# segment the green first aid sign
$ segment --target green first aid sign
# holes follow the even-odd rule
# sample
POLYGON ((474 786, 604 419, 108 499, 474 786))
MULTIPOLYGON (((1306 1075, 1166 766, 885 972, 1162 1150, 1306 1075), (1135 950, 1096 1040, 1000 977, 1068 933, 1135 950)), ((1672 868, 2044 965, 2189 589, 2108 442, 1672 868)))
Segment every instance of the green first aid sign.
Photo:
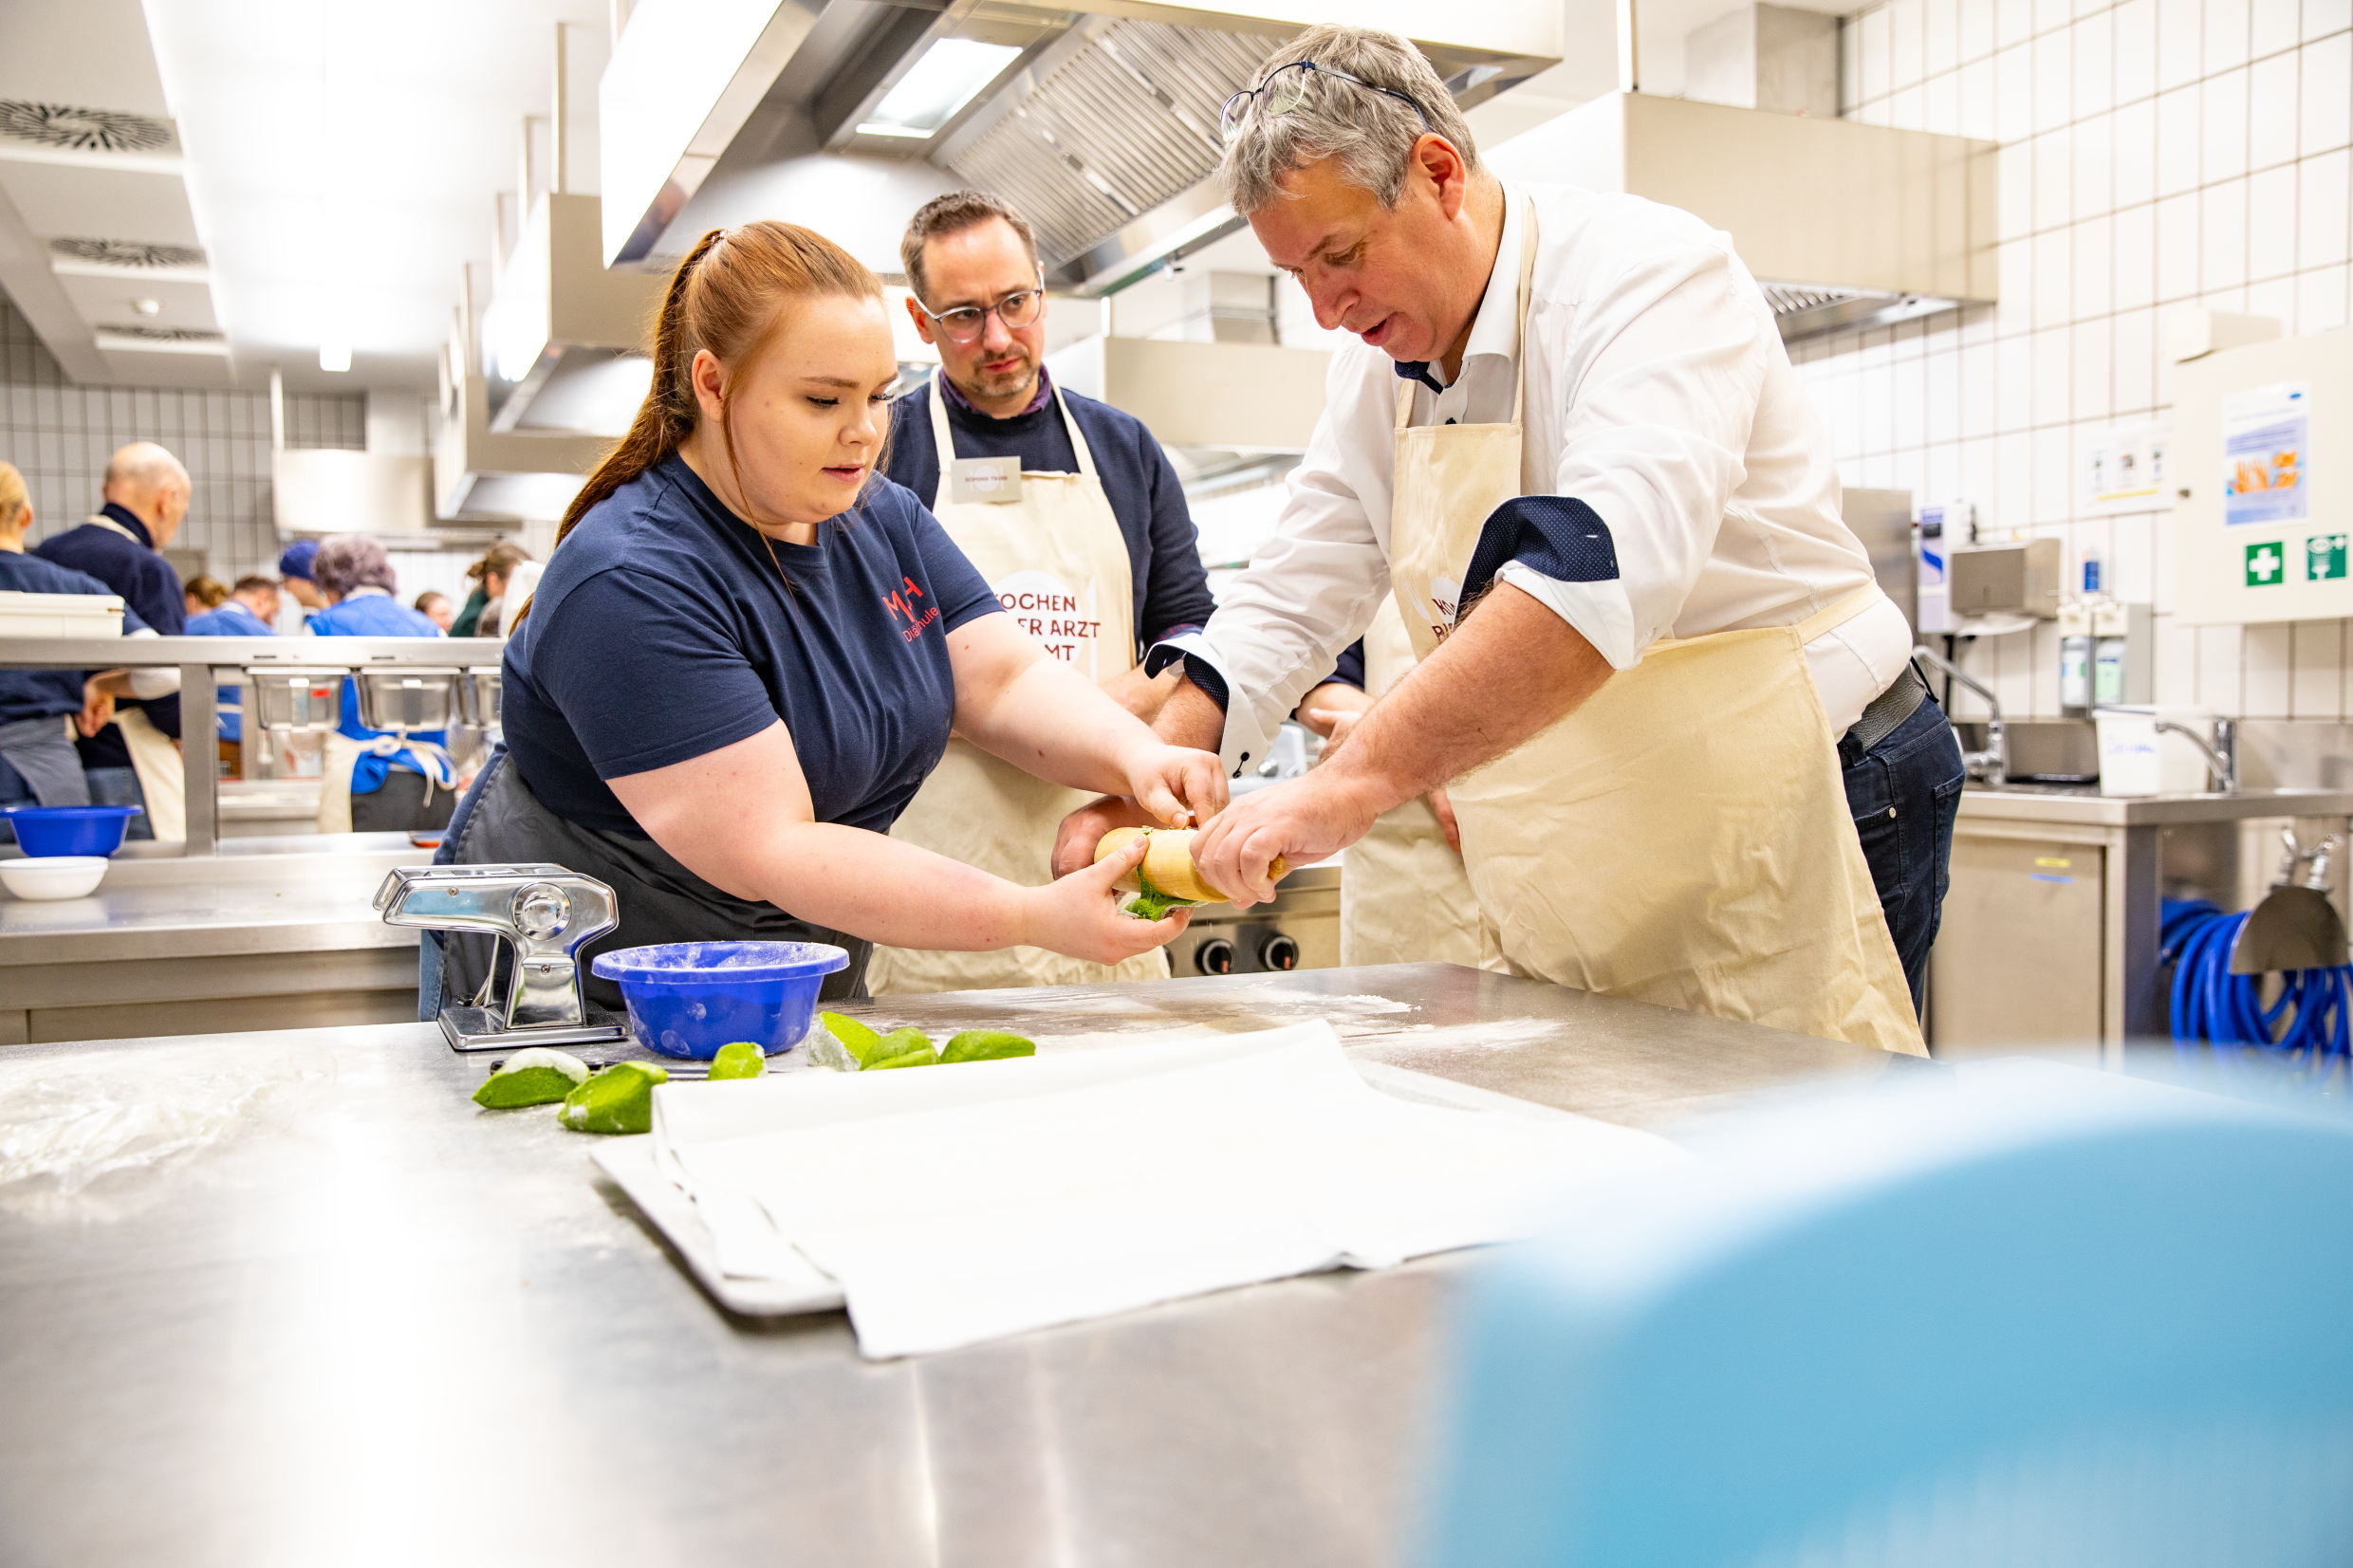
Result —
POLYGON ((2286 580, 2286 552, 2282 544, 2277 541, 2248 544, 2245 548, 2245 585, 2251 588, 2279 584, 2286 580))
POLYGON ((2307 580, 2316 581, 2345 579, 2347 575, 2347 535, 2339 533, 2310 536, 2306 542, 2307 580))

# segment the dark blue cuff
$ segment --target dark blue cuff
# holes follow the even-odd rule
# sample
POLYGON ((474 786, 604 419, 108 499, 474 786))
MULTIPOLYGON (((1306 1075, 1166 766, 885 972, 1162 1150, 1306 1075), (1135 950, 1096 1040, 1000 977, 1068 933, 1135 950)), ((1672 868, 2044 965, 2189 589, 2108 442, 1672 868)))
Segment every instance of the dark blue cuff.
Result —
POLYGON ((1588 505, 1568 496, 1532 495, 1512 498, 1499 505, 1485 522, 1462 588, 1462 603, 1469 604, 1488 587, 1504 563, 1519 560, 1543 576, 1563 582, 1614 581, 1621 576, 1608 526, 1588 505))
POLYGON ((1366 688, 1364 643, 1361 638, 1338 656, 1334 673, 1325 679, 1349 685, 1361 691, 1366 688))

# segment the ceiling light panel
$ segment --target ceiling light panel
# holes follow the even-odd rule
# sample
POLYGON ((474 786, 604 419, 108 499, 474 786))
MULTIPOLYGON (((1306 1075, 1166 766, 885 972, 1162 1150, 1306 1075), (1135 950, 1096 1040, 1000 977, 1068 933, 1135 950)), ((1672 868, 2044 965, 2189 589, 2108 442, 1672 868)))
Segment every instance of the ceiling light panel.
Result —
POLYGON ((927 139, 975 97, 1023 51, 1017 46, 950 38, 936 41, 883 97, 871 118, 858 125, 861 135, 927 139))

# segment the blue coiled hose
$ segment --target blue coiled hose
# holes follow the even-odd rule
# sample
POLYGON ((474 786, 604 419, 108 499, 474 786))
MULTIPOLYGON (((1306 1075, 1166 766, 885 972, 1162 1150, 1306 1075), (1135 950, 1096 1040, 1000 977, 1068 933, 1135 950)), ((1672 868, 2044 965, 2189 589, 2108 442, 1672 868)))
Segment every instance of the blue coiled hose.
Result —
POLYGON ((2250 914, 2224 914, 2210 901, 2166 899, 2162 906, 2160 935, 2162 957, 2176 968, 2171 997, 2173 1037, 2179 1052, 2201 1041, 2219 1046, 2253 1046, 2295 1060, 2324 1072, 2342 1061, 2353 1072, 2353 966, 2286 971, 2279 995, 2267 1006, 2261 1002, 2260 976, 2233 974, 2228 969, 2233 948, 2250 914))

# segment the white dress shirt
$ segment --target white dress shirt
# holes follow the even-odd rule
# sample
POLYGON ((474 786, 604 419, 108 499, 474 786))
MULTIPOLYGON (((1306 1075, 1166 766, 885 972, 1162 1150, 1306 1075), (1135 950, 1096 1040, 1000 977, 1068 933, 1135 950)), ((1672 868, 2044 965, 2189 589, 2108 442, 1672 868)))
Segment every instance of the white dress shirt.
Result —
MULTIPOLYGON (((1561 614, 1617 669, 1632 668, 1654 640, 1796 623, 1872 580, 1867 552, 1841 519, 1841 489, 1826 434, 1788 362, 1769 306, 1727 237, 1687 212, 1631 196, 1534 185, 1509 191, 1503 235, 1458 376, 1441 393, 1416 384, 1412 423, 1507 423, 1513 401, 1520 238, 1531 205, 1539 222, 1528 322, 1524 472, 1549 475, 1549 491, 1589 506, 1609 529, 1621 576, 1611 581, 1560 582, 1514 561, 1497 574, 1561 614)), ((1227 763, 1264 757, 1280 721, 1365 628, 1388 584, 1398 365, 1380 351, 1353 342, 1333 355, 1323 414, 1271 536, 1227 590, 1207 627, 1176 644, 1209 660, 1228 683, 1227 763)), ((1885 601, 1807 645, 1806 655, 1833 733, 1843 733, 1899 674, 1913 641, 1901 610, 1885 601)))

